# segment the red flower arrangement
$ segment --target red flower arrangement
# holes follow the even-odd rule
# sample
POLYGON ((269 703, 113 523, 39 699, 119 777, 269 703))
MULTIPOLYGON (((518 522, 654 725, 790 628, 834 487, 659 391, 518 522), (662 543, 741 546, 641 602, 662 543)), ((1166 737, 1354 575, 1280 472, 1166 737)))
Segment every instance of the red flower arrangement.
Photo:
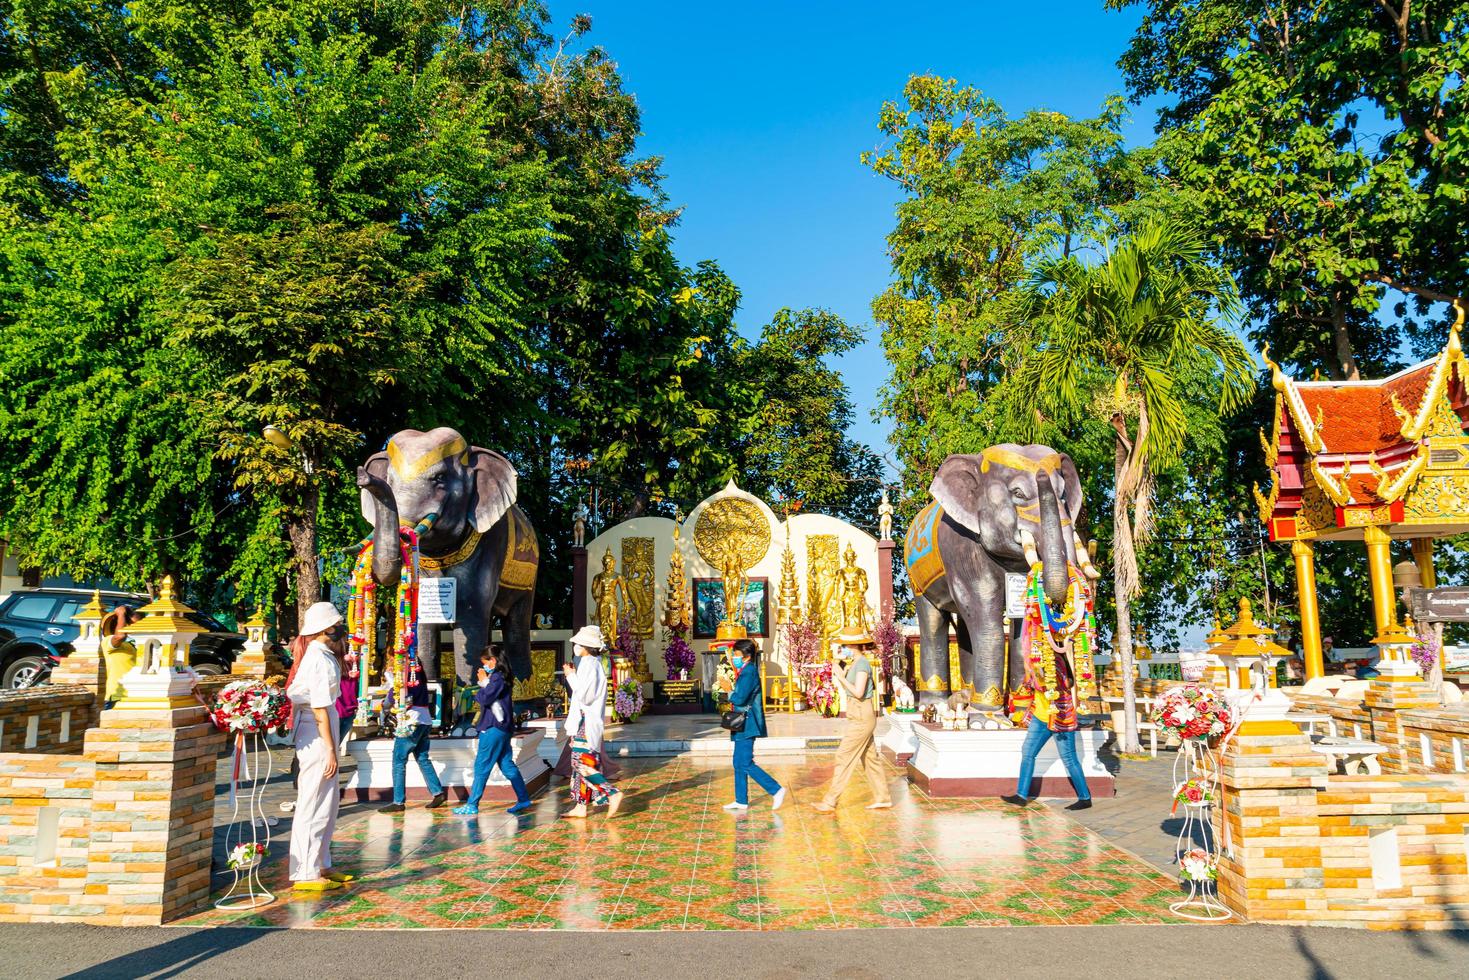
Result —
POLYGON ((291 715, 291 702, 282 689, 256 680, 243 680, 232 683, 221 689, 210 708, 210 716, 217 728, 228 733, 258 734, 288 725, 291 715))
POLYGON ((1157 702, 1151 716, 1153 723, 1182 739, 1201 740, 1222 736, 1231 728, 1231 715, 1228 705, 1220 695, 1211 688, 1192 683, 1168 689, 1157 702))

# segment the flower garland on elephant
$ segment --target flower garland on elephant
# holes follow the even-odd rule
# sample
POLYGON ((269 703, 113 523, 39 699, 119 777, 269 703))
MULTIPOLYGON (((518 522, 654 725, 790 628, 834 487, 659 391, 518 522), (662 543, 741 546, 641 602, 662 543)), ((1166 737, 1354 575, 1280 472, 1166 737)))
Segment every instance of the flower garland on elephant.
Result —
POLYGON ((1037 692, 1060 712, 1060 731, 1075 728, 1077 701, 1096 696, 1096 683, 1093 659, 1096 642, 1093 590, 1084 575, 1073 565, 1068 565, 1068 585, 1065 603, 1059 612, 1051 607, 1041 581, 1042 566, 1036 563, 1029 573, 1026 590, 1026 604, 1020 643, 1026 663, 1025 681, 1011 696, 1010 715, 1017 720, 1033 709, 1037 692), (1065 659, 1068 688, 1064 689, 1057 657, 1065 659))
MULTIPOLYGON (((406 689, 419 684, 418 617, 420 552, 419 539, 431 528, 436 515, 430 515, 413 527, 400 527, 399 544, 402 562, 395 600, 395 619, 392 645, 387 668, 393 692, 395 734, 411 734, 413 722, 409 716, 406 689)), ((352 591, 348 606, 349 652, 356 654, 360 672, 359 704, 367 704, 367 658, 377 650, 376 583, 372 573, 373 543, 369 537, 358 545, 358 556, 352 572, 352 591)))

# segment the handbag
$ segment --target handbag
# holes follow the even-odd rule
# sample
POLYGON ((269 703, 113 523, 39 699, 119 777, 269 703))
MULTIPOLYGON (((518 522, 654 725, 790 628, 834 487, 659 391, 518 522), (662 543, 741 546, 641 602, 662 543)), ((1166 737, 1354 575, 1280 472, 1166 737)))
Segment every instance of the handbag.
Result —
POLYGON ((733 710, 729 710, 722 713, 720 723, 721 727, 733 733, 738 733, 744 729, 747 717, 747 712, 733 710))

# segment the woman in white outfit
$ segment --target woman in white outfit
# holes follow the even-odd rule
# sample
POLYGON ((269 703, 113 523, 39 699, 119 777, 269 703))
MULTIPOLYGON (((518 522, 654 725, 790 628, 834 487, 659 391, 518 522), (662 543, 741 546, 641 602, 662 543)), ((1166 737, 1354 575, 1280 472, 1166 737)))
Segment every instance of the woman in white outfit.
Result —
POLYGON ((607 805, 609 818, 616 814, 623 797, 602 772, 601 755, 608 678, 599 656, 605 643, 599 626, 588 626, 582 628, 571 640, 577 659, 575 669, 569 663, 564 669, 570 692, 566 731, 571 741, 572 780, 571 789, 574 806, 564 817, 586 818, 589 805, 607 805))
POLYGON ((309 640, 286 691, 293 704, 293 731, 299 770, 296 801, 290 839, 289 876, 297 890, 318 891, 341 888, 352 876, 332 871, 330 848, 339 802, 336 732, 338 728, 335 703, 340 693, 340 668, 328 634, 341 624, 341 616, 330 602, 319 602, 309 608, 302 622, 302 636, 309 640))

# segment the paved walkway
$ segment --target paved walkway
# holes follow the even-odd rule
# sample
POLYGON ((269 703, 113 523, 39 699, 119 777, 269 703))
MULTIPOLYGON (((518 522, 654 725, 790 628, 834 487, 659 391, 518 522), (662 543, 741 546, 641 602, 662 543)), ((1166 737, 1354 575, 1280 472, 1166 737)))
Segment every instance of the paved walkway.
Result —
MULTIPOLYGON (((347 890, 317 898, 293 895, 284 880, 289 817, 276 826, 263 879, 281 898, 257 911, 203 913, 180 924, 371 928, 658 930, 796 930, 898 926, 963 926, 1155 923, 1175 921, 1166 908, 1179 892, 1173 881, 1064 815, 1038 805, 1018 811, 996 801, 934 801, 909 786, 896 770, 889 770, 895 808, 867 812, 865 787, 854 785, 834 818, 808 808, 829 776, 834 756, 815 753, 778 762, 768 768, 793 791, 785 810, 772 814, 763 795, 748 813, 735 817, 721 808, 733 796, 730 766, 687 756, 626 761, 621 785, 630 795, 617 819, 580 823, 557 818, 565 791, 544 795, 535 811, 516 820, 497 810, 473 820, 415 808, 397 817, 360 805, 345 807, 337 830, 336 864, 361 875, 347 890)), ((289 783, 275 784, 271 804, 289 794, 289 783)))

